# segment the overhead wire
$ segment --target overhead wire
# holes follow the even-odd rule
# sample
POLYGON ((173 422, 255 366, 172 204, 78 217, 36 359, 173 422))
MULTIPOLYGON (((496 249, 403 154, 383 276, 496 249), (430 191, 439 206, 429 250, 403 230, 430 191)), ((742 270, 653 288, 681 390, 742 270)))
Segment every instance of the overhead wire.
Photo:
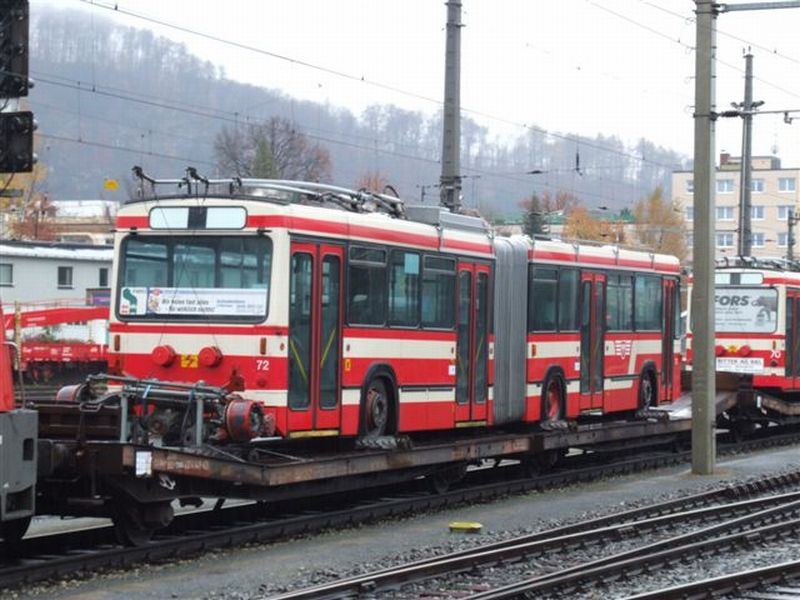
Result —
MULTIPOLYGON (((119 3, 110 3, 97 0, 77 0, 82 3, 128 16, 223 44, 249 51, 338 77, 435 104, 439 106, 443 105, 442 100, 384 84, 376 81, 287 56, 189 28, 119 7, 119 3)), ((569 141, 579 141, 583 144, 584 140, 576 136, 551 132, 540 127, 523 123, 462 106, 463 112, 527 130, 539 132, 554 138, 569 141)), ((660 164, 633 153, 612 148, 593 142, 585 142, 587 147, 632 159, 671 168, 676 165, 660 164)))

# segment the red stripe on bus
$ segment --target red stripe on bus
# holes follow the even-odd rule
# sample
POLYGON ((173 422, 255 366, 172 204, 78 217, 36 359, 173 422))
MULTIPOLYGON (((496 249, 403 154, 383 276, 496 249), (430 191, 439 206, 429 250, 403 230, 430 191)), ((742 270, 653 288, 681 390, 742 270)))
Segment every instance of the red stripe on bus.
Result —
POLYGON ((452 249, 484 254, 493 254, 492 246, 488 243, 475 243, 459 240, 447 239, 443 239, 442 243, 442 247, 452 249))

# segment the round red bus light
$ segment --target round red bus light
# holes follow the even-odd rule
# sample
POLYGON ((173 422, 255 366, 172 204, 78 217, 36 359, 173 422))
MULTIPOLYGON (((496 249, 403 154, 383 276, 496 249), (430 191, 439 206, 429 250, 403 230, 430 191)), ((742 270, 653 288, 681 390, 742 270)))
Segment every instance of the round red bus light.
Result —
POLYGON ((738 354, 743 357, 749 356, 751 354, 752 350, 750 346, 748 345, 742 345, 738 350, 738 354))
POLYGON ((220 350, 214 346, 211 346, 202 348, 198 355, 198 360, 201 365, 211 368, 219 365, 222 360, 223 356, 220 350))
POLYGON ((169 345, 161 345, 154 348, 151 353, 151 357, 154 363, 163 367, 168 367, 173 363, 176 357, 176 351, 169 345))
POLYGON ((720 345, 716 345, 715 348, 715 352, 716 356, 723 356, 726 352, 726 350, 724 346, 720 345))

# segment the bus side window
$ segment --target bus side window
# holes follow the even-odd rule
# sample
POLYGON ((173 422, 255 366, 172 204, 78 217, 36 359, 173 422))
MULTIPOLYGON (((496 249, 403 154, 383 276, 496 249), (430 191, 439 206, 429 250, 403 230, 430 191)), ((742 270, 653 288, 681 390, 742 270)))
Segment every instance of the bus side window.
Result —
POLYGON ((454 313, 453 308, 455 301, 455 263, 453 259, 425 255, 423 267, 422 298, 421 310, 422 314, 422 326, 434 328, 452 328, 454 324, 454 313))
POLYGON ((529 278, 528 321, 528 332, 553 332, 557 330, 557 270, 551 269, 531 268, 529 278))
POLYGON ((352 324, 371 325, 382 325, 386 324, 387 302, 387 287, 386 250, 382 249, 352 246, 349 253, 348 322, 352 324))

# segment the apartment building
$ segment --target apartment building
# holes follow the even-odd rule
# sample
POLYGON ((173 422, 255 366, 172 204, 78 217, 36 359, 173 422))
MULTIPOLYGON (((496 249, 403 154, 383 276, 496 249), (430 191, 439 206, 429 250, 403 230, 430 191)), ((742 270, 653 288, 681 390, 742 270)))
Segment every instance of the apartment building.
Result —
MULTIPOLYGON (((781 167, 780 158, 773 156, 756 156, 752 158, 751 183, 751 206, 752 255, 762 257, 785 257, 788 249, 788 216, 790 211, 798 212, 798 181, 800 177, 800 169, 786 169, 781 167)), ((717 258, 736 255, 738 242, 741 162, 741 158, 723 152, 716 170, 715 245, 717 258)), ((687 227, 688 246, 691 254, 694 211, 694 193, 693 171, 678 171, 672 173, 672 200, 676 209, 684 211, 687 227)), ((795 257, 800 252, 800 248, 795 244, 795 257)))

